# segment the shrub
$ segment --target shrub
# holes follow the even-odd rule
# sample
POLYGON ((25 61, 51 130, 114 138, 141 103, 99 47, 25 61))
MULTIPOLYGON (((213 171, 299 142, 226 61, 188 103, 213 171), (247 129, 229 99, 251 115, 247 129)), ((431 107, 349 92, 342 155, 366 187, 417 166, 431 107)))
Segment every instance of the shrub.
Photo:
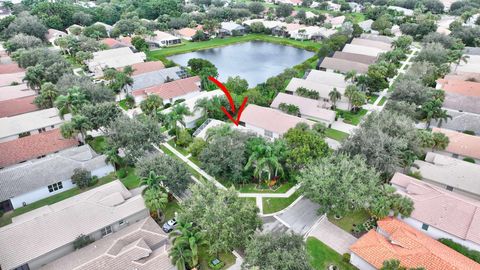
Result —
POLYGON ((223 263, 225 262, 219 261, 218 259, 214 259, 214 260, 210 260, 208 264, 209 267, 214 270, 218 270, 223 268, 225 264, 223 263), (213 263, 215 260, 218 260, 218 262, 218 263, 214 265, 213 263))
POLYGON ((116 174, 117 174, 117 177, 121 179, 126 177, 127 175, 126 169, 125 168, 121 168, 123 169, 118 170, 116 174))
POLYGON ((178 133, 177 137, 176 144, 181 147, 188 147, 188 146, 192 141, 193 140, 192 137, 188 131, 189 130, 183 129, 178 133))
POLYGON ((191 144, 190 145, 188 150, 192 155, 194 157, 198 157, 202 151, 206 146, 207 145, 206 141, 200 138, 195 138, 191 144))
POLYGON ((422 180, 423 177, 422 176, 420 172, 421 171, 414 171, 416 172, 410 171, 407 174, 407 175, 417 179, 422 180))
POLYGON ((319 99, 319 93, 313 90, 310 90, 303 87, 301 87, 296 90, 296 93, 300 96, 313 99, 319 99))
POLYGON ((470 130, 464 130, 463 133, 466 134, 471 135, 475 135, 475 132, 470 130))
POLYGON ((284 103, 280 103, 279 105, 279 109, 284 112, 291 115, 298 116, 300 114, 300 110, 298 106, 291 104, 284 103))
POLYGON ((351 262, 350 261, 350 257, 352 256, 348 253, 344 253, 342 256, 343 261, 347 263, 351 262))
POLYGON ((86 246, 93 242, 88 235, 85 235, 81 234, 75 239, 73 243, 74 247, 76 250, 86 246))
POLYGON ((472 163, 476 163, 474 159, 469 157, 466 157, 462 160, 464 161, 472 163))
POLYGON ((0 210, 0 216, 1 218, 4 214, 4 211, 0 210))
POLYGON ((450 239, 448 239, 442 238, 437 240, 456 251, 469 258, 479 263, 480 263, 480 252, 475 250, 470 249, 458 243, 457 243, 450 239))
POLYGON ((91 173, 88 171, 82 168, 76 168, 71 178, 73 183, 77 185, 80 189, 83 189, 88 187, 92 185, 92 180, 91 173))

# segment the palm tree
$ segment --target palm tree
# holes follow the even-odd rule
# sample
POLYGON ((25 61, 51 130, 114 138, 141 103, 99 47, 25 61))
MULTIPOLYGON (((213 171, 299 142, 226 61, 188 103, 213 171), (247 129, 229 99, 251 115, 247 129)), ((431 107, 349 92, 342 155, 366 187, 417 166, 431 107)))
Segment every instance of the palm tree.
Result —
POLYGON ((349 102, 349 110, 351 109, 352 103, 352 99, 354 96, 357 91, 358 93, 358 88, 354 85, 348 85, 345 90, 344 96, 348 98, 349 102))
POLYGON ((333 90, 329 92, 329 96, 331 103, 332 101, 332 106, 335 111, 336 108, 336 104, 341 98, 341 93, 336 89, 338 88, 334 88, 333 90))
POLYGON ((455 70, 453 71, 456 71, 461 62, 467 63, 467 62, 470 57, 471 56, 464 54, 466 55, 461 55, 456 62, 455 70))
POLYGON ((150 171, 148 177, 145 177, 141 179, 141 185, 146 185, 147 187, 147 189, 157 189, 162 187, 162 181, 166 180, 166 179, 163 175, 161 176, 157 175, 154 171, 150 171))
POLYGON ((259 179, 259 185, 265 172, 267 173, 267 177, 265 180, 267 184, 272 178, 272 173, 274 177, 279 175, 283 175, 284 171, 282 163, 280 162, 281 158, 280 143, 270 143, 266 142, 268 143, 256 145, 253 150, 244 169, 247 170, 254 167, 253 173, 255 177, 259 179))
POLYGON ((366 92, 368 85, 368 77, 365 75, 364 74, 357 76, 356 81, 357 88, 358 86, 361 92, 366 92))
POLYGON ((153 212, 154 210, 157 214, 158 218, 160 218, 162 214, 161 215, 161 211, 165 209, 165 208, 168 203, 168 194, 164 189, 160 188, 149 188, 147 189, 146 189, 143 195, 145 203, 145 204, 149 210, 153 212))
POLYGON ((168 125, 170 129, 174 129, 176 134, 178 134, 178 123, 182 124, 184 126, 186 125, 184 121, 184 117, 192 114, 189 109, 185 104, 178 104, 174 106, 169 114, 167 114, 167 125, 168 125))
POLYGON ((438 125, 441 126, 444 120, 445 122, 449 121, 447 120, 452 118, 453 117, 449 115, 447 111, 442 109, 442 101, 438 99, 434 99, 434 100, 427 101, 424 105, 423 103, 421 110, 424 115, 424 117, 427 122, 427 128, 429 128, 432 120, 436 120, 438 121, 438 125))
POLYGON ((156 116, 157 114, 158 109, 162 107, 163 105, 163 99, 159 96, 154 94, 152 95, 148 95, 146 99, 141 102, 140 105, 141 110, 147 115, 152 116, 156 116))
POLYGON ((114 169, 118 169, 118 167, 122 165, 123 161, 123 159, 119 156, 118 149, 117 149, 113 147, 109 147, 104 151, 105 157, 106 155, 105 161, 110 164, 111 164, 116 168, 114 169))
POLYGON ((188 246, 191 252, 191 260, 188 264, 192 267, 197 266, 199 262, 198 249, 199 246, 205 243, 204 237, 202 232, 197 227, 193 226, 193 222, 179 222, 177 225, 176 230, 169 234, 169 238, 171 238, 174 245, 180 242, 178 241, 188 243, 188 246))
POLYGON ((46 106, 49 108, 53 107, 55 101, 58 96, 58 92, 54 84, 53 84, 49 82, 47 83, 45 83, 41 86, 40 95, 46 102, 46 106))
POLYGON ((90 122, 88 118, 82 115, 74 115, 71 120, 71 121, 65 123, 60 127, 62 136, 65 138, 71 138, 76 136, 79 135, 81 136, 80 141, 84 141, 87 131, 91 129, 91 127, 90 122))
POLYGON ((169 252, 169 256, 172 260, 173 264, 175 264, 177 270, 186 270, 186 262, 191 261, 192 253, 188 245, 185 241, 177 241, 177 243, 171 248, 169 252))
POLYGON ((450 141, 449 142, 449 137, 442 133, 438 132, 434 132, 433 134, 433 138, 434 144, 432 148, 432 149, 437 150, 445 150, 448 145, 450 141))
POLYGON ((348 71, 345 75, 345 76, 344 80, 346 81, 350 80, 351 83, 354 83, 356 81, 357 77, 357 72, 355 70, 352 70, 348 71))
POLYGON ((28 67, 25 73, 25 78, 24 76, 23 81, 26 81, 28 87, 37 92, 40 88, 42 84, 44 77, 44 67, 41 65, 34 65, 36 66, 32 66, 28 67))
POLYGON ((207 98, 201 98, 196 101, 194 108, 196 110, 201 110, 202 112, 202 118, 207 118, 209 114, 209 109, 211 105, 211 101, 207 98))
POLYGON ((351 93, 350 99, 353 107, 353 109, 355 112, 359 109, 358 108, 365 104, 366 98, 366 97, 365 93, 358 91, 354 91, 356 92, 351 93))
POLYGON ((67 90, 67 95, 62 95, 57 97, 55 101, 55 106, 59 109, 60 117, 63 119, 64 116, 69 113, 73 113, 79 111, 81 107, 87 103, 88 103, 85 94, 80 91, 77 87, 74 87, 67 90))

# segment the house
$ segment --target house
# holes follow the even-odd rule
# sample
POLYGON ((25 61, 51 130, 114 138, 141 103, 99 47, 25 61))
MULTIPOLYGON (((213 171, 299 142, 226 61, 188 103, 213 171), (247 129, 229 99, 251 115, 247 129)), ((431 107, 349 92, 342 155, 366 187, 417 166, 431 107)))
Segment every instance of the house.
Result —
MULTIPOLYGON (((184 122, 186 128, 193 128, 197 126, 197 121, 203 117, 206 113, 201 109, 195 108, 196 102, 202 99, 211 99, 214 97, 219 97, 223 95, 222 91, 217 89, 213 91, 203 91, 188 99, 180 103, 185 105, 192 113, 192 115, 184 116, 184 122)), ((173 106, 162 111, 163 113, 167 114, 172 111, 173 106)))
POLYGON ((92 25, 96 25, 105 27, 106 33, 107 31, 108 36, 110 36, 112 31, 114 27, 105 23, 101 22, 96 22, 92 25))
POLYGON ((387 51, 392 50, 391 45, 383 42, 366 39, 358 38, 354 38, 351 42, 350 44, 364 46, 371 47, 387 51))
POLYGON ((283 93, 279 93, 275 98, 271 104, 270 107, 277 109, 283 104, 296 105, 299 109, 300 115, 297 115, 303 118, 320 122, 324 124, 328 127, 335 121, 336 113, 335 111, 330 110, 322 108, 321 106, 323 102, 318 103, 320 101, 299 96, 291 95, 283 93))
POLYGON ((71 178, 76 168, 82 168, 90 172, 92 176, 102 177, 114 171, 113 167, 105 162, 105 156, 96 154, 87 144, 82 146, 67 149, 55 154, 41 159, 28 161, 21 164, 0 170, 0 205, 6 210, 16 209, 61 192, 76 187, 71 178))
POLYGON ((426 154, 425 161, 420 160, 416 160, 413 165, 412 171, 420 173, 423 180, 446 189, 447 190, 480 200, 480 165, 468 162, 458 159, 431 152, 426 154))
MULTIPOLYGON (((149 214, 141 194, 133 195, 119 180, 105 184, 54 204, 41 207, 12 219, 12 224, 0 228, 0 263, 3 269, 37 269, 75 251, 73 243, 78 236, 83 235, 87 236, 92 240, 98 240, 120 230, 131 224, 144 220, 149 214)), ((95 269, 104 269, 102 266, 95 269)), ((95 242, 90 246, 95 247, 95 242)))
POLYGON ((306 26, 299 29, 294 30, 289 32, 291 38, 295 39, 308 40, 320 40, 328 38, 337 32, 335 29, 327 29, 323 27, 313 26, 306 26))
POLYGON ((311 126, 316 123, 315 122, 298 117, 287 114, 272 108, 262 107, 254 104, 250 104, 244 109, 239 125, 240 125, 249 129, 261 136, 271 139, 275 139, 280 137, 290 129, 295 127, 299 123, 305 123, 311 126))
MULTIPOLYGON (((161 70, 165 68, 165 65, 160 61, 149 61, 147 62, 143 62, 134 64, 130 66, 133 70, 132 76, 134 77, 141 74, 148 73, 161 70)), ((119 71, 121 71, 125 68, 121 67, 123 68, 118 68, 119 71)))
POLYGON ((451 70, 453 70, 453 72, 457 74, 472 73, 480 73, 480 55, 477 55, 465 54, 468 58, 467 62, 460 62, 460 64, 452 64, 451 70))
MULTIPOLYGON (((25 84, 17 84, 19 85, 7 86, 0 86, 0 102, 12 100, 22 98, 32 97, 34 98, 36 94, 36 92, 32 90, 25 84)), ((0 110, 2 109, 1 107, 0 110)), ((3 108, 6 109, 8 108, 3 108)))
POLYGON ((341 109, 348 109, 348 100, 344 96, 345 88, 335 87, 331 85, 318 83, 317 81, 311 81, 297 78, 293 78, 289 83, 286 88, 286 92, 291 94, 298 95, 297 92, 298 88, 305 88, 309 90, 314 91, 318 93, 320 98, 317 102, 317 106, 324 109, 329 109, 333 105, 330 100, 329 93, 335 88, 341 93, 342 97, 338 102, 337 100, 336 106, 341 109))
POLYGON ((305 80, 309 81, 313 81, 318 83, 321 84, 329 85, 333 87, 341 88, 345 88, 349 85, 348 84, 345 80, 345 76, 342 74, 317 70, 310 70, 307 75, 305 79, 305 80))
POLYGON ((239 125, 239 126, 234 125, 230 123, 226 123, 222 121, 216 119, 208 118, 201 126, 197 128, 193 134, 194 137, 204 139, 202 140, 207 140, 208 138, 207 133, 210 128, 213 128, 218 127, 223 125, 231 127, 233 129, 244 132, 252 132, 247 128, 239 125))
POLYGON ((327 2, 328 3, 327 10, 336 11, 340 11, 341 7, 341 5, 333 2, 331 1, 327 1, 327 2))
POLYGON ((84 270, 91 269, 116 270, 121 269, 154 270, 173 270, 177 268, 171 264, 168 253, 171 246, 168 240, 168 236, 150 216, 99 240, 94 243, 73 252, 41 267, 40 270, 58 270, 71 269, 84 270))
MULTIPOLYGON (((1 67, 5 66, 7 65, 0 65, 0 87, 7 86, 14 86, 20 84, 24 86, 27 84, 23 84, 23 79, 25 76, 25 71, 16 72, 14 73, 10 73, 1 67)), ((15 64, 11 64, 13 65, 8 64, 8 66, 15 66, 19 67, 15 64)))
POLYGON ((163 104, 173 103, 178 100, 191 98, 199 94, 201 90, 201 80, 199 76, 194 76, 188 78, 172 81, 142 89, 139 89, 132 92, 134 98, 136 103, 139 104, 143 100, 149 95, 154 94, 160 96, 163 100, 163 104))
MULTIPOLYGON (((0 118, 0 142, 4 142, 18 139, 18 138, 45 132, 59 127, 63 122, 65 121, 58 116, 58 109, 54 108, 41 110, 23 114, 10 117, 6 117, 0 118)), ((69 114, 65 118, 70 119, 69 114)))
POLYGON ((359 13, 363 11, 364 10, 364 6, 358 3, 354 2, 347 2, 347 3, 350 7, 351 8, 351 12, 355 12, 359 13))
POLYGON ((431 132, 439 132, 445 134, 449 139, 449 143, 445 150, 441 151, 436 151, 443 154, 453 156, 451 157, 462 159, 466 157, 472 158, 480 164, 480 137, 467 134, 446 129, 440 128, 433 128, 431 132))
POLYGON ((358 24, 362 29, 364 32, 368 32, 372 31, 372 27, 371 29, 372 23, 375 22, 371 19, 367 20, 366 20, 358 23, 358 24))
POLYGON ((283 26, 286 26, 286 24, 282 22, 278 21, 273 21, 261 19, 251 19, 243 22, 244 25, 249 27, 254 23, 261 23, 263 24, 265 28, 269 29, 280 28, 283 26))
MULTIPOLYGON (((17 115, 31 112, 39 110, 39 108, 34 104, 35 96, 31 96, 23 97, 12 99, 1 101, 0 102, 0 118, 7 117, 9 117, 17 115)), ((3 87, 0 87, 1 92, 3 87)))
POLYGON ((176 30, 176 35, 181 38, 187 40, 192 40, 193 36, 196 34, 197 30, 198 29, 188 28, 181 28, 183 29, 176 30))
POLYGON ((0 143, 0 153, 3 153, 0 157, 0 168, 2 168, 30 160, 41 158, 65 149, 77 146, 80 143, 74 139, 64 139, 59 129, 52 130, 6 142, 0 143))
POLYGON ((342 51, 344 52, 357 54, 361 54, 376 57, 380 54, 386 52, 387 50, 377 48, 369 46, 350 44, 346 44, 343 49, 342 51))
POLYGON ((133 81, 133 85, 131 86, 131 90, 135 91, 136 90, 142 89, 174 80, 177 80, 182 78, 186 78, 187 74, 185 70, 179 66, 175 66, 170 68, 160 69, 149 72, 147 72, 132 76, 133 81))
POLYGON ((146 56, 144 52, 140 52, 134 53, 130 48, 126 47, 122 47, 120 48, 112 49, 95 52, 93 54, 93 59, 89 60, 86 62, 89 69, 97 77, 103 76, 103 70, 109 68, 113 68, 115 69, 128 66, 135 64, 144 62, 146 60, 146 56))
POLYGON ((130 48, 132 51, 136 51, 136 49, 131 44, 125 43, 119 40, 117 40, 113 38, 105 38, 101 40, 99 40, 109 48, 112 49, 114 49, 126 47, 130 48))
POLYGON ((476 134, 480 134, 480 115, 472 113, 466 112, 461 112, 454 110, 447 109, 443 108, 447 111, 447 114, 453 117, 446 122, 442 121, 443 122, 433 120, 431 125, 435 127, 440 127, 451 130, 456 130, 461 132, 466 131, 474 132, 476 134))
POLYGON ((414 15, 414 11, 410 9, 408 9, 396 6, 388 6, 387 8, 388 10, 392 10, 396 12, 400 13, 406 16, 412 16, 414 15))
POLYGON ((365 55, 364 54, 350 53, 341 51, 337 51, 333 54, 332 58, 348 60, 349 61, 361 63, 369 65, 375 63, 377 59, 377 57, 365 55))
POLYGON ((441 89, 445 91, 445 100, 443 106, 446 108, 480 114, 480 83, 476 82, 460 80, 452 79, 441 79, 437 81, 437 89, 441 89))
POLYGON ((320 70, 325 70, 331 72, 335 72, 337 71, 341 73, 346 73, 353 70, 360 74, 366 73, 368 70, 368 65, 363 63, 355 62, 343 59, 327 57, 325 57, 319 66, 320 70))
POLYGON ((480 96, 480 84, 479 82, 462 80, 456 79, 440 79, 436 81, 436 89, 441 89, 445 91, 450 93, 454 93, 462 95, 469 96, 473 97, 480 96))
POLYGON ((160 31, 156 30, 158 31, 155 31, 153 36, 149 36, 145 39, 147 43, 149 43, 150 46, 158 48, 159 47, 166 47, 176 45, 181 43, 181 39, 169 33, 164 32, 160 31))
POLYGON ((434 239, 447 238, 467 247, 475 250, 480 251, 480 205, 478 201, 446 190, 441 188, 405 175, 400 173, 396 173, 390 182, 392 186, 396 188, 398 193, 411 199, 414 203, 414 209, 410 217, 401 219, 406 223, 415 228, 422 231, 434 239))
POLYGON ((221 25, 219 32, 224 35, 231 35, 229 36, 236 35, 241 35, 245 34, 245 27, 233 22, 222 22, 221 25))
POLYGON ((350 263, 361 270, 372 270, 382 268, 383 262, 388 260, 395 259, 400 261, 401 266, 410 269, 416 268, 445 270, 474 269, 479 269, 478 263, 426 235, 422 232, 395 218, 390 217, 377 221, 377 230, 372 229, 350 247, 351 252, 350 263))
POLYGON ((379 41, 390 44, 394 41, 393 40, 391 37, 387 37, 387 36, 371 34, 370 34, 365 33, 361 34, 360 38, 364 39, 368 39, 376 41, 379 41))
POLYGON ((56 47, 55 40, 59 38, 67 36, 67 33, 59 30, 53 29, 48 29, 48 31, 46 35, 45 34, 46 41, 47 39, 50 43, 51 44, 56 47))
POLYGON ((331 27, 334 28, 341 27, 345 21, 345 17, 346 18, 343 14, 342 16, 333 17, 329 16, 328 15, 324 22, 325 23, 329 23, 333 26, 331 27))

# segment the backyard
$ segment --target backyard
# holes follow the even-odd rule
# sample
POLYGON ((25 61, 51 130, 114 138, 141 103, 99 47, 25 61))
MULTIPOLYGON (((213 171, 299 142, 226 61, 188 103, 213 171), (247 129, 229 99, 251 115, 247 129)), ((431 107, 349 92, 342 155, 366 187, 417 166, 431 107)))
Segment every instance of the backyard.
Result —
POLYGON ((338 267, 337 269, 344 270, 357 269, 349 263, 345 262, 342 256, 326 245, 324 243, 313 237, 308 237, 306 242, 306 246, 308 254, 309 254, 310 262, 313 268, 317 270, 321 270, 330 269, 328 268, 330 265, 334 265, 338 267))

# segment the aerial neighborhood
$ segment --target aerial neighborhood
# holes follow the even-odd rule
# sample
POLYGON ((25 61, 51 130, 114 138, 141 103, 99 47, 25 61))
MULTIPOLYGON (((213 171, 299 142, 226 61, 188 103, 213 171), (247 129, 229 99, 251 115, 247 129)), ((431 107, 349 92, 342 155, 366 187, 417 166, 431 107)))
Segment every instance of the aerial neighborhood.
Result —
POLYGON ((183 0, 0 0, 0 270, 376 270, 480 270, 480 0, 183 0))

